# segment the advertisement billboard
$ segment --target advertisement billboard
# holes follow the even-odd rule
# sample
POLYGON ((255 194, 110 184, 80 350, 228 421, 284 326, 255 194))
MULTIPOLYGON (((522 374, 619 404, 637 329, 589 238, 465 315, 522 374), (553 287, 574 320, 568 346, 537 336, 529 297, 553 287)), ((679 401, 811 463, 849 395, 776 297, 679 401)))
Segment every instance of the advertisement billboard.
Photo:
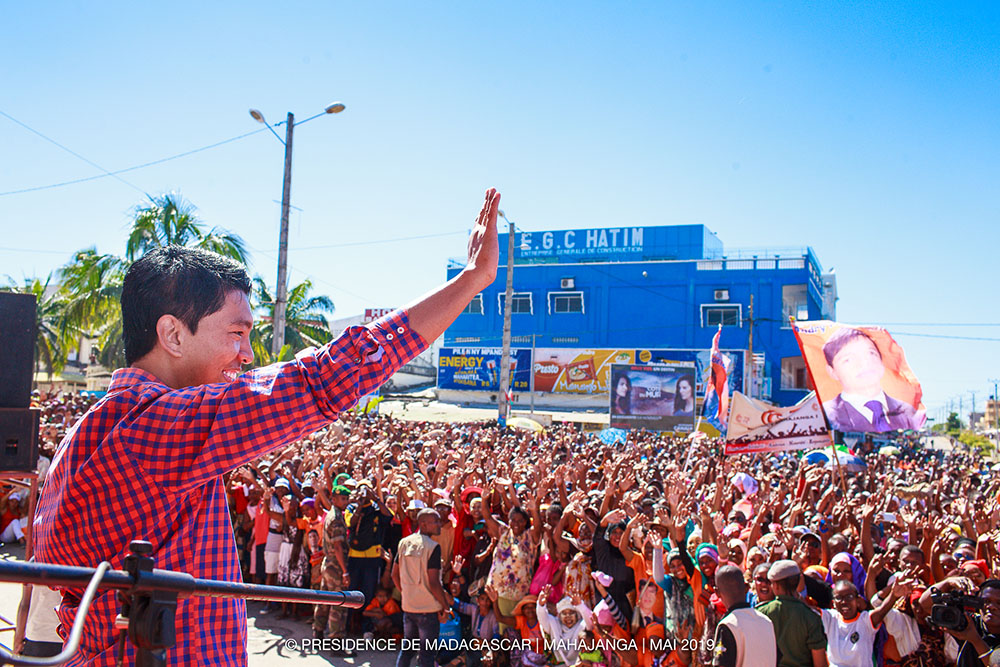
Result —
MULTIPOLYGON (((696 394, 700 397, 704 396, 711 369, 711 350, 649 349, 638 349, 636 353, 636 363, 643 364, 654 364, 684 362, 694 363, 696 382, 696 394)), ((722 349, 722 351, 731 361, 728 373, 728 382, 730 395, 733 391, 741 391, 743 387, 744 350, 732 350, 722 349)))
POLYGON ((611 364, 635 364, 635 349, 587 349, 565 348, 540 348, 535 351, 533 367, 536 392, 583 394, 605 393, 609 390, 611 364))
MULTIPOLYGON (((491 391, 499 391, 499 384, 501 348, 441 348, 438 357, 438 369, 437 386, 442 389, 457 389, 491 391)), ((531 349, 510 349, 511 387, 514 391, 526 391, 530 389, 531 349)))
POLYGON ((665 364, 612 364, 610 370, 610 426, 614 428, 641 429, 681 433, 688 433, 693 430, 696 410, 695 389, 695 368, 693 362, 665 364))

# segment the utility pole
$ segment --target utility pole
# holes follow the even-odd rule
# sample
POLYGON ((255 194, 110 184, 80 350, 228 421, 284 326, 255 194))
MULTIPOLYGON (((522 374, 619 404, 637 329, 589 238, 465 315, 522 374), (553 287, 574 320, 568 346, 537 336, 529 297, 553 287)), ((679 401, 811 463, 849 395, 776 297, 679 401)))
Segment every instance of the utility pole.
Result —
POLYGON ((277 283, 274 310, 274 320, 272 324, 272 358, 276 361, 284 344, 285 338, 285 325, 287 305, 287 269, 288 231, 289 217, 294 116, 290 111, 287 115, 283 183, 279 240, 277 283))
POLYGON ((755 365, 753 355, 753 327, 754 323, 753 306, 753 295, 751 293, 749 303, 749 323, 748 352, 749 362, 748 366, 749 372, 749 392, 745 387, 744 392, 752 398, 755 398, 754 386, 755 365))
POLYGON ((535 352, 536 334, 532 332, 531 337, 531 363, 529 379, 530 385, 530 410, 532 415, 534 415, 535 399, 534 363, 535 352))
POLYGON ((507 391, 509 384, 510 374, 511 317, 513 290, 514 246, 514 236, 515 232, 514 223, 508 220, 508 251, 506 277, 506 287, 504 303, 502 343, 502 349, 500 363, 500 383, 498 399, 498 418, 501 424, 506 424, 508 408, 507 391))
POLYGON ((998 384, 1000 384, 1000 379, 995 378, 990 380, 994 385, 994 393, 992 397, 993 405, 994 426, 997 430, 998 439, 1000 439, 1000 395, 998 395, 998 384))
POLYGON ((974 425, 973 421, 976 411, 976 402, 975 400, 977 391, 970 391, 971 396, 972 400, 972 411, 970 415, 970 424, 969 426, 970 430, 974 430, 975 425, 974 425))

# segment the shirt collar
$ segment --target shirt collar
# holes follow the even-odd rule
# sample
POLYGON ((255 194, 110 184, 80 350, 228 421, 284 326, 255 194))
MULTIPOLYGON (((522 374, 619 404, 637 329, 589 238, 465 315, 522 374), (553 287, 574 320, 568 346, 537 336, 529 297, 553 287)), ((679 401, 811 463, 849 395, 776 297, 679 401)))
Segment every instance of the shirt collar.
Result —
POLYGON ((873 400, 877 400, 883 405, 883 415, 888 415, 888 409, 886 397, 884 391, 880 391, 878 395, 873 397, 871 396, 867 397, 855 394, 841 393, 841 398, 848 403, 863 416, 867 421, 872 422, 874 414, 865 404, 873 400))
POLYGON ((112 377, 108 389, 109 393, 122 390, 134 385, 145 383, 149 383, 164 384, 151 373, 135 367, 127 367, 113 371, 112 377))

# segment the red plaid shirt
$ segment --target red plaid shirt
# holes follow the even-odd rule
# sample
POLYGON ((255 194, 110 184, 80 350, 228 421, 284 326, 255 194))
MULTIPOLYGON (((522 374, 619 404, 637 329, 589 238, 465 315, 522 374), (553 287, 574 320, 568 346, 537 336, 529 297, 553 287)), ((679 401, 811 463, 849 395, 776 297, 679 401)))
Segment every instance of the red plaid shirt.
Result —
MULTIPOLYGON (((108 393, 68 433, 54 459, 37 509, 35 554, 38 562, 93 567, 104 559, 120 570, 132 539, 150 540, 158 568, 189 573, 195 577, 240 582, 242 578, 221 474, 320 429, 388 379, 392 373, 428 346, 410 327, 405 311, 397 311, 366 327, 352 327, 330 345, 301 352, 294 361, 248 371, 233 382, 171 390, 149 373, 132 367, 115 371, 108 393)), ((177 645, 168 652, 170 664, 246 665, 247 661, 246 608, 243 600, 202 597, 179 601, 176 617, 177 645)), ((81 646, 69 665, 114 665, 118 633, 112 625, 120 606, 113 591, 98 594, 87 618, 81 646)), ((58 614, 65 634, 71 626, 83 590, 65 592, 58 614)), ((134 649, 127 644, 127 663, 134 664, 134 649)))

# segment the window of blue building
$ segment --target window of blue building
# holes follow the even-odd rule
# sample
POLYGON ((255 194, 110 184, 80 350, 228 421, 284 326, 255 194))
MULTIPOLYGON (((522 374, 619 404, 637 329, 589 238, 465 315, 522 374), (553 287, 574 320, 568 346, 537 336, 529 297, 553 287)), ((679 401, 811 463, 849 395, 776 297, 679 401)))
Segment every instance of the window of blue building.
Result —
POLYGON ((789 318, 794 318, 797 320, 804 321, 809 319, 808 306, 808 296, 807 285, 803 284, 789 284, 782 286, 782 311, 783 321, 782 326, 786 327, 790 327, 789 318))
MULTIPOLYGON (((532 294, 529 292, 524 292, 518 293, 516 292, 512 294, 511 309, 511 314, 533 314, 533 307, 532 294)), ((502 315, 505 298, 505 292, 498 293, 498 313, 502 315)))
POLYGON ((721 305, 717 304, 701 304, 701 327, 708 327, 729 326, 742 327, 741 304, 721 305))
POLYGON ((577 313, 584 313, 584 308, 583 291, 548 292, 548 308, 550 314, 577 313))
POLYGON ((462 314, 476 314, 480 315, 484 314, 483 305, 482 294, 477 294, 462 312, 462 314))

